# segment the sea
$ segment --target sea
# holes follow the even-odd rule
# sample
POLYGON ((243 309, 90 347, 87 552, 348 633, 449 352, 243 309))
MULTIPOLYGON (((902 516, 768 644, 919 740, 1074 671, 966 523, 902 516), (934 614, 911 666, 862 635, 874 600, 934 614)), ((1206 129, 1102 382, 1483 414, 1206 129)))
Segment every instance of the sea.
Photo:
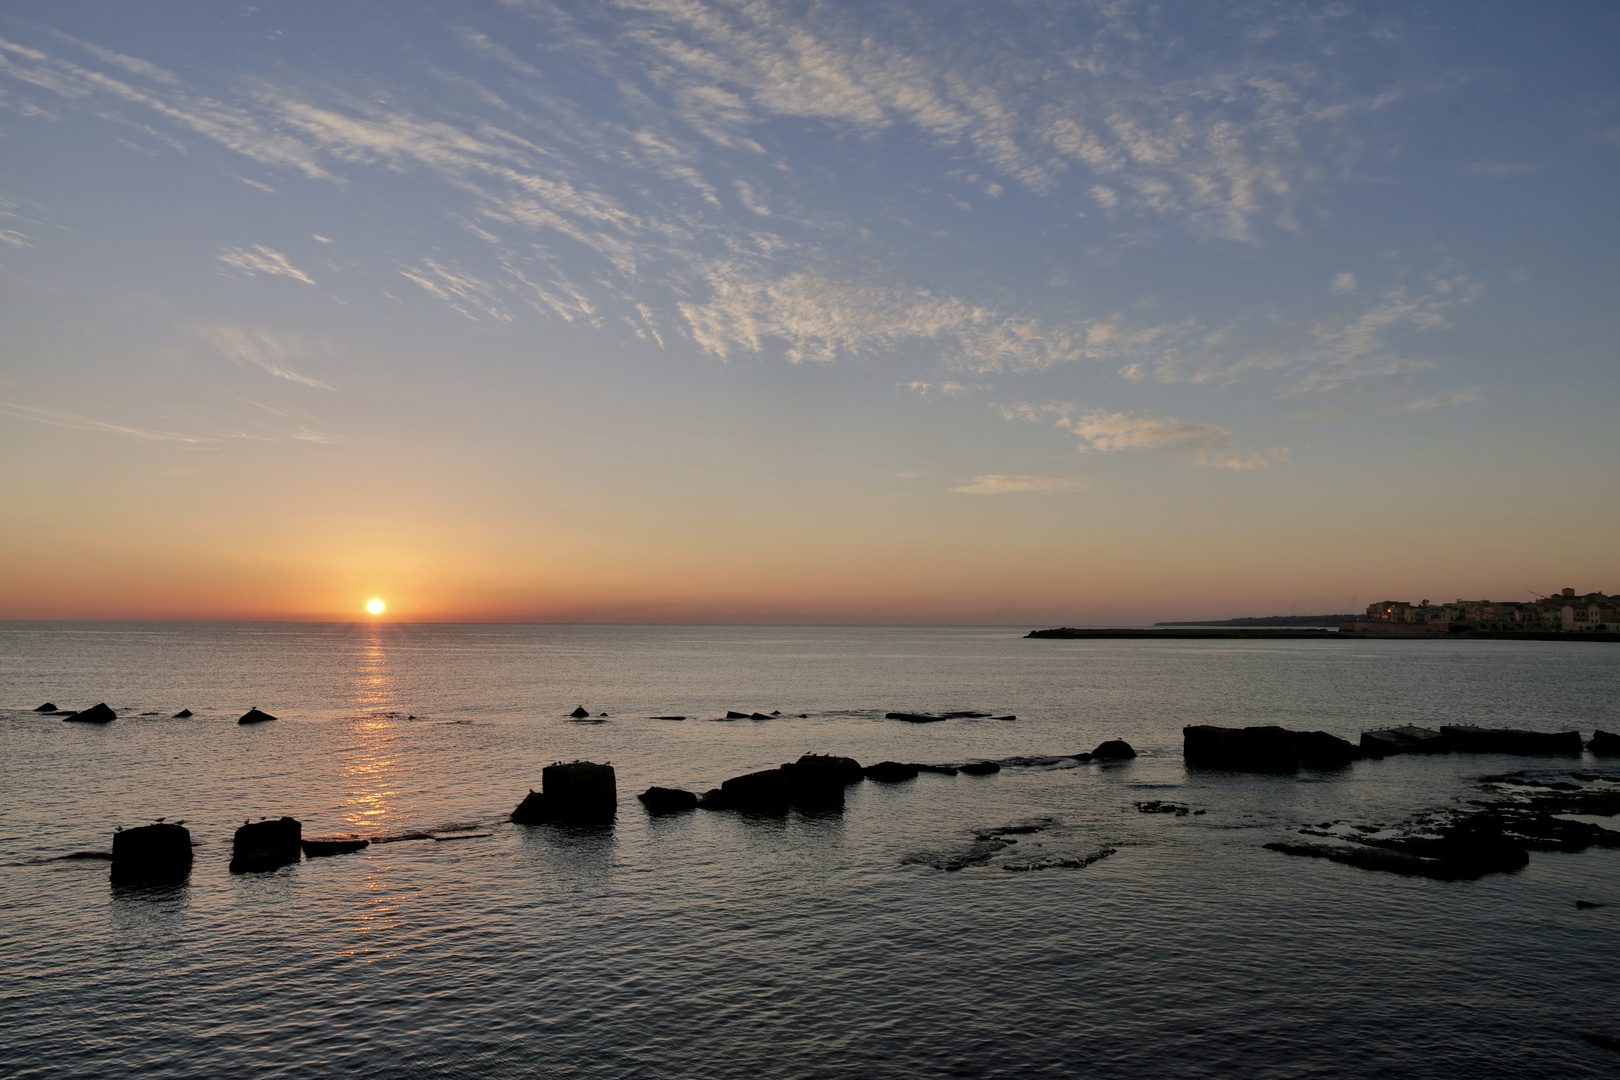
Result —
POLYGON ((1548 781, 1575 770, 1620 778, 1620 761, 1458 755, 1392 758, 1288 776, 1189 771, 1180 752, 1184 724, 1277 724, 1343 735, 1405 723, 1620 730, 1620 652, 1613 644, 1442 640, 1027 640, 1025 628, 43 623, 0 623, 0 1069, 12 1078, 201 1077, 1614 1077, 1620 1058, 1600 1037, 1620 1038, 1620 849, 1534 854, 1525 870, 1459 883, 1401 877, 1265 849, 1307 827, 1385 827, 1480 797, 1480 778, 1514 770, 1548 781), (634 796, 653 784, 698 791, 811 752, 940 765, 995 760, 1001 771, 851 786, 843 812, 761 817, 708 809, 652 818, 634 796), (553 761, 611 762, 619 804, 611 827, 516 826, 507 817, 553 761), (232 831, 249 819, 296 816, 305 834, 426 835, 256 874, 229 871, 232 831), (187 882, 163 887, 112 886, 106 862, 60 856, 110 849, 112 832, 162 819, 184 822, 197 846, 187 882), (46 700, 70 709, 106 701, 119 718, 96 727, 30 711, 46 700), (1110 738, 1129 741, 1136 759, 1104 764, 1069 758, 1110 738), (884 718, 889 711, 986 713, 919 725, 884 718), (251 706, 278 718, 252 727, 235 722, 251 706))

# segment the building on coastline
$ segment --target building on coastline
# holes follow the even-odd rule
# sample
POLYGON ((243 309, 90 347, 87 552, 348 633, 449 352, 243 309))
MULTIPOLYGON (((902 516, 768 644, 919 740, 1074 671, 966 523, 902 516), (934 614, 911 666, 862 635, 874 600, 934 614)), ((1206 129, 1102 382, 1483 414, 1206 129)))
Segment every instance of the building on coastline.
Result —
POLYGON ((1417 604, 1406 601, 1387 600, 1367 606, 1365 619, 1341 623, 1341 632, 1404 635, 1477 631, 1506 632, 1550 632, 1567 633, 1620 631, 1620 596, 1596 592, 1577 594, 1573 588, 1563 588, 1558 594, 1524 602, 1459 599, 1452 603, 1434 605, 1426 599, 1417 604))

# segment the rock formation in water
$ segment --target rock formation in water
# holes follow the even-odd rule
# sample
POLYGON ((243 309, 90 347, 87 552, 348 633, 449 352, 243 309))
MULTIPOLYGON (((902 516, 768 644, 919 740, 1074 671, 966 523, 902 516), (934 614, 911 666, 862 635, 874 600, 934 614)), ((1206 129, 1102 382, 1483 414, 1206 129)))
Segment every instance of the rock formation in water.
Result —
POLYGON ((188 708, 184 708, 173 715, 173 719, 179 719, 190 718, 195 714, 188 708))
POLYGON ((699 804, 708 809, 726 809, 757 813, 782 813, 791 808, 810 811, 842 810, 844 803, 847 767, 837 763, 851 760, 807 755, 798 762, 731 778, 723 782, 717 794, 706 795, 699 804))
POLYGON ((368 839, 352 836, 329 836, 323 837, 301 838, 301 847, 305 856, 309 858, 326 857, 355 852, 368 847, 370 843, 368 839))
POLYGON ((567 715, 575 719, 582 719, 590 716, 589 711, 582 706, 578 706, 567 715))
POLYGON ((1587 745, 1592 753, 1599 756, 1620 756, 1620 735, 1599 730, 1595 732, 1593 737, 1587 745))
POLYGON ((958 775, 959 770, 956 766, 918 763, 912 766, 917 769, 920 774, 924 772, 952 776, 958 775))
POLYGON ((807 775, 825 775, 835 782, 845 785, 860 783, 864 778, 864 772, 859 763, 853 758, 830 755, 805 754, 794 763, 794 767, 807 775))
POLYGON ((681 789, 652 786, 637 797, 650 814, 667 814, 695 809, 698 804, 698 796, 694 793, 681 789))
POLYGON ((891 761, 885 761, 864 768, 863 772, 866 778, 882 783, 895 783, 915 779, 920 769, 916 764, 908 764, 891 761))
POLYGON ((237 719, 238 725, 244 725, 253 724, 276 720, 275 716, 254 707, 237 719))
POLYGON ((733 710, 728 710, 725 715, 725 719, 747 719, 751 717, 751 714, 741 712, 733 710))
POLYGON ((885 714, 885 719, 900 720, 912 723, 930 723, 943 721, 948 718, 943 715, 924 714, 905 712, 890 712, 885 714))
POLYGON ((1451 749, 1458 752, 1487 753, 1540 756, 1579 755, 1584 747, 1579 731, 1546 733, 1509 729, 1488 729, 1469 726, 1442 726, 1440 732, 1446 739, 1451 749))
POLYGON ((47 702, 33 709, 34 712, 50 713, 59 711, 57 706, 51 702, 47 702))
POLYGON ((267 871, 299 860, 301 851, 301 823, 292 817, 284 816, 278 819, 247 822, 234 833, 230 870, 235 873, 267 871))
POLYGON ((979 776, 995 774, 1001 772, 1001 766, 993 761, 978 761, 963 764, 957 767, 960 772, 967 775, 979 776))
POLYGON ((89 708, 66 715, 62 719, 68 722, 82 722, 100 724, 104 724, 116 719, 117 714, 103 702, 89 708))
POLYGON ((1242 728, 1227 728, 1209 725, 1192 725, 1184 728, 1184 759, 1187 765, 1236 771, 1271 772, 1292 772, 1303 766, 1312 769, 1331 769, 1344 767, 1361 755, 1354 744, 1326 733, 1293 731, 1277 726, 1258 726, 1242 728))
POLYGON ((537 793, 532 790, 511 815, 511 821, 524 824, 538 824, 548 822, 592 823, 611 821, 616 813, 616 781, 614 769, 610 764, 599 764, 587 761, 576 761, 569 763, 554 763, 542 769, 542 791, 537 793))
POLYGON ((1097 760, 1110 761, 1134 759, 1137 755, 1128 742, 1118 739, 1104 741, 1091 752, 1091 758, 1097 760))
POLYGON ((1428 754, 1449 752, 1449 741, 1440 731, 1414 726, 1402 726, 1394 728, 1363 732, 1360 737, 1360 749, 1366 756, 1378 758, 1404 754, 1428 754))
POLYGON ((192 865, 193 855, 189 831, 178 823, 158 823, 115 832, 112 844, 111 880, 121 883, 174 883, 184 880, 192 865))

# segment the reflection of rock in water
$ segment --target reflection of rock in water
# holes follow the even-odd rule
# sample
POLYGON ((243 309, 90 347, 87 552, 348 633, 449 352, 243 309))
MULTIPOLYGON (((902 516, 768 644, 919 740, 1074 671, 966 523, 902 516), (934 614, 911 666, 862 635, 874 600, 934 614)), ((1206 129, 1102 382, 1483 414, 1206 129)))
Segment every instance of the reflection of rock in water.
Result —
POLYGON ((1044 833, 1060 823, 1054 818, 1042 817, 1010 825, 977 831, 966 846, 950 851, 921 853, 904 858, 901 864, 924 865, 949 872, 975 866, 999 865, 1004 870, 1023 872, 1053 868, 1082 868, 1114 853, 1114 848, 1102 848, 1084 854, 1071 850, 1045 850, 1045 840, 1021 844, 1021 839, 1044 833))

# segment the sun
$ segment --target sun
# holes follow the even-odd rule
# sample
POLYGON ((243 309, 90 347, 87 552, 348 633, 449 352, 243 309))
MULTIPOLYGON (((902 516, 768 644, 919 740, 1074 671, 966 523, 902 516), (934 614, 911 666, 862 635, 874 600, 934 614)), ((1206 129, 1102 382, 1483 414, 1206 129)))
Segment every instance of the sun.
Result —
POLYGON ((372 598, 365 605, 367 611, 373 615, 378 615, 382 613, 386 610, 386 604, 381 598, 372 598))

